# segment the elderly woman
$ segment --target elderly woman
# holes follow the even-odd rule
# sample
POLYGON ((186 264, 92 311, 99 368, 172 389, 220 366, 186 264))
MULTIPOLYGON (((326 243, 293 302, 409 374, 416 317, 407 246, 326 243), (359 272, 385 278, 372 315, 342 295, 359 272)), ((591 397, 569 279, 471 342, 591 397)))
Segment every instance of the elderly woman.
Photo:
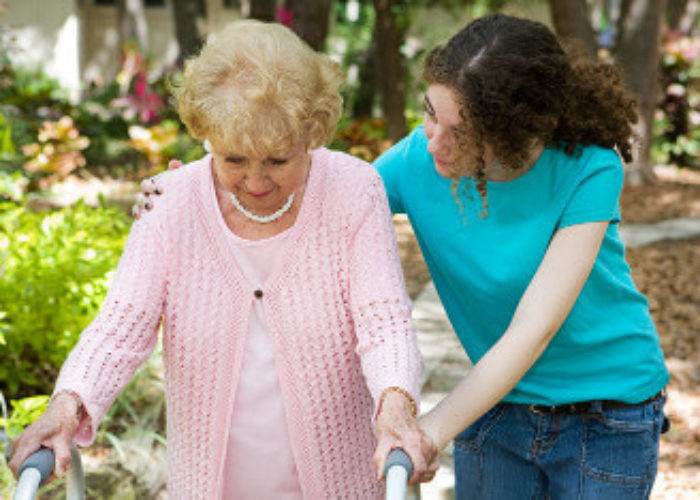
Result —
POLYGON ((436 450, 415 424, 421 367, 384 187, 375 169, 362 161, 321 147, 331 138, 342 106, 339 90, 343 75, 330 59, 314 52, 283 26, 244 21, 231 24, 216 36, 187 67, 183 82, 174 89, 180 115, 193 137, 211 142, 211 154, 160 179, 167 193, 153 215, 135 222, 103 308, 63 365, 50 406, 42 417, 17 438, 12 470, 42 444, 55 449, 59 475, 66 467, 70 440, 89 445, 106 410, 156 344, 158 328, 162 320, 166 378, 169 491, 170 498, 376 498, 383 493, 373 460, 380 464, 391 446, 406 447, 417 469, 412 481, 430 479, 436 450))

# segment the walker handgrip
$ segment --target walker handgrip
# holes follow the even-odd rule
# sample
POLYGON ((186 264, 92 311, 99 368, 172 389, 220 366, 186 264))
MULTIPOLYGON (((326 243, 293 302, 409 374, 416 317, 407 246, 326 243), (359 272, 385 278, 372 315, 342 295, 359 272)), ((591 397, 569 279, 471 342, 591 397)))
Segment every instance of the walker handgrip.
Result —
POLYGON ((18 476, 21 476, 24 471, 31 468, 36 469, 40 474, 41 479, 39 485, 43 484, 47 478, 51 475, 54 469, 55 461, 55 456, 53 450, 48 448, 41 448, 28 457, 23 463, 19 469, 18 476))
POLYGON ((384 470, 384 474, 386 481, 386 485, 385 500, 405 500, 407 487, 407 483, 412 474, 413 465, 410 458, 403 449, 394 449, 389 453, 384 470))
POLYGON ((396 448, 391 451, 388 456, 386 462, 384 470, 384 476, 386 477, 390 468, 396 466, 400 466, 404 468, 407 473, 407 477, 411 477, 413 469, 413 465, 411 460, 408 454, 404 450, 400 448, 396 448))

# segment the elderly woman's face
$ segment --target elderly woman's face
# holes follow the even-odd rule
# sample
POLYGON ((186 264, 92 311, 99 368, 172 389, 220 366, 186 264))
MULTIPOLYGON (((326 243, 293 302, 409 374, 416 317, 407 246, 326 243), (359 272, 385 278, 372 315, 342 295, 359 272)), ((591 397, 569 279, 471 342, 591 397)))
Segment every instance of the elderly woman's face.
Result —
POLYGON ((259 215, 265 215, 276 211, 285 203, 290 195, 304 185, 308 176, 310 165, 310 155, 303 143, 299 143, 283 154, 248 155, 211 140, 214 170, 219 181, 224 189, 234 194, 245 207, 259 215))

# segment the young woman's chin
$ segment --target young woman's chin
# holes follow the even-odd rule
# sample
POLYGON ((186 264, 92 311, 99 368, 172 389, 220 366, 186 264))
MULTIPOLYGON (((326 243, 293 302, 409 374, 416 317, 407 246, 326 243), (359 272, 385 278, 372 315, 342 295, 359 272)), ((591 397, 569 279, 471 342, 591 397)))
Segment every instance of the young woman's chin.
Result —
POLYGON ((440 159, 434 157, 434 162, 435 168, 439 175, 446 178, 452 178, 453 176, 451 163, 441 161, 440 159))

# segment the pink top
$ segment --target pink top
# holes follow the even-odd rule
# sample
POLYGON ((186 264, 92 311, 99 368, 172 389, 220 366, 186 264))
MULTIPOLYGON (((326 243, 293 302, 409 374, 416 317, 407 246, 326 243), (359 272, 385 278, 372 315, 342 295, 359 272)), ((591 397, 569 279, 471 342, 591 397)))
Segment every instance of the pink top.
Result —
POLYGON ((421 365, 385 190, 377 172, 370 164, 342 153, 321 149, 313 152, 311 169, 301 209, 259 297, 233 258, 215 192, 209 156, 161 176, 164 192, 155 208, 135 222, 99 315, 87 328, 63 365, 55 390, 72 390, 81 397, 87 412, 78 429, 77 442, 89 445, 106 410, 153 350, 162 323, 167 410, 168 494, 171 500, 221 499, 228 439, 253 303, 259 302, 274 346, 274 355, 292 452, 304 498, 380 498, 384 485, 376 480, 372 457, 376 443, 372 423, 374 408, 384 388, 397 385, 419 398, 421 365))
MULTIPOLYGON (((281 392, 274 360, 274 348, 260 301, 254 301, 233 410, 224 471, 223 498, 227 500, 256 500, 262 498, 271 498, 283 500, 299 500, 303 498, 289 439, 281 392)), ((254 288, 263 289, 266 280, 284 244, 288 230, 273 237, 258 241, 245 240, 231 233, 229 240, 234 257, 244 276, 254 288)))

